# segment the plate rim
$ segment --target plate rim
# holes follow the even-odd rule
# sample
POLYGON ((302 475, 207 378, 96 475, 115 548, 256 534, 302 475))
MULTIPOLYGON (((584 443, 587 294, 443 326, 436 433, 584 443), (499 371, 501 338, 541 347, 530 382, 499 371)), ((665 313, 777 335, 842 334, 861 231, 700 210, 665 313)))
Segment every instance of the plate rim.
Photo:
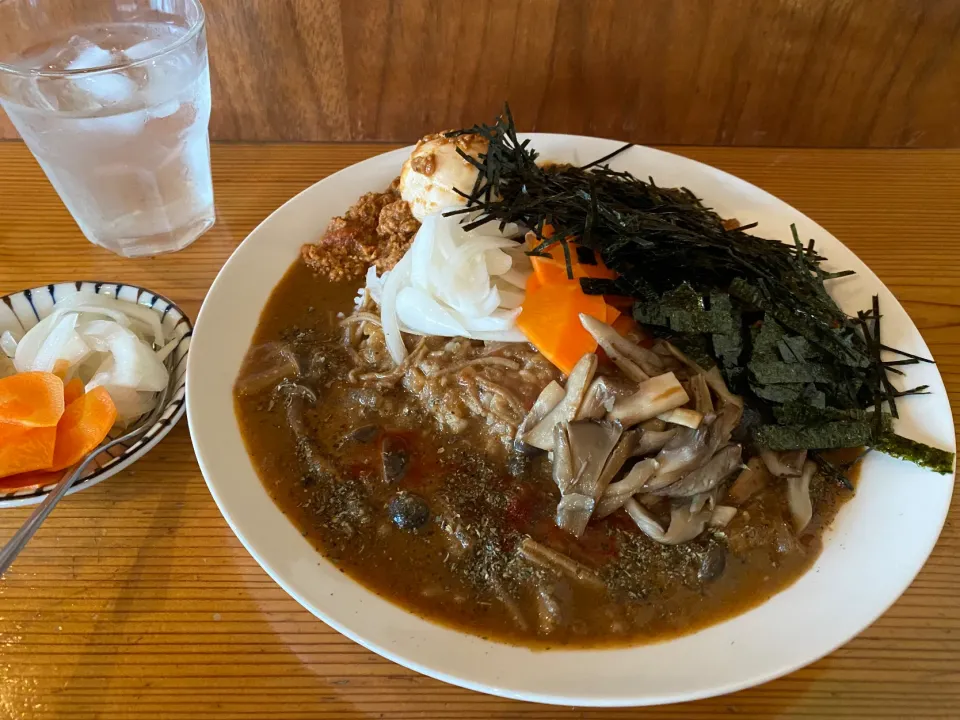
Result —
MULTIPOLYGON (((197 458, 206 483, 221 513, 236 536, 265 572, 305 609, 342 634, 387 659, 426 675, 460 687, 508 698, 557 705, 576 705, 586 707, 627 707, 691 701, 725 694, 761 684, 793 672, 814 662, 836 650, 869 627, 893 605, 913 582, 925 564, 938 541, 948 514, 955 485, 955 473, 949 477, 950 488, 942 507, 936 533, 924 551, 923 561, 887 603, 866 622, 858 621, 858 627, 839 633, 816 655, 806 654, 802 660, 783 663, 765 673, 756 673, 748 679, 713 686, 699 690, 654 696, 604 697, 578 695, 544 694, 475 681, 467 677, 453 675, 421 663, 365 637, 345 624, 331 617, 301 594, 295 585, 265 561, 225 507, 218 488, 213 480, 196 436, 191 386, 188 381, 187 413, 197 458)), ((931 356, 926 341, 895 295, 863 261, 836 237, 807 215, 766 190, 724 170, 688 157, 657 148, 638 145, 642 150, 668 156, 720 175, 724 179, 746 187, 790 211, 846 250, 866 271, 869 281, 885 290, 916 332, 925 351, 931 356)), ((343 168, 310 185, 284 202, 254 228, 230 256, 211 285, 197 318, 196 327, 202 327, 205 311, 228 267, 249 239, 262 232, 267 225, 287 208, 326 183, 335 184, 338 175, 353 168, 378 165, 392 155, 402 158, 413 146, 388 150, 343 168)), ((548 133, 520 133, 521 140, 529 138, 535 143, 539 139, 572 143, 601 140, 605 142, 623 144, 616 140, 589 136, 548 133)), ((581 653, 606 653, 634 649, 639 646, 628 646, 624 648, 605 648, 565 649, 558 652, 581 653)), ((422 618, 398 605, 400 611, 431 625, 437 625, 466 637, 471 635, 422 618)), ((191 377, 191 368, 201 361, 192 353, 187 362, 187 378, 191 377)), ((642 648, 672 642, 674 637, 658 643, 645 643, 642 648)), ((949 420, 953 443, 956 438, 952 415, 949 420)), ((511 647, 534 654, 538 652, 521 646, 511 647)), ((362 584, 351 580, 360 589, 369 592, 362 584)), ((937 367, 936 373, 942 387, 942 376, 937 367)), ((949 408, 949 396, 943 397, 949 408)), ((682 637, 691 637, 701 631, 682 637)))

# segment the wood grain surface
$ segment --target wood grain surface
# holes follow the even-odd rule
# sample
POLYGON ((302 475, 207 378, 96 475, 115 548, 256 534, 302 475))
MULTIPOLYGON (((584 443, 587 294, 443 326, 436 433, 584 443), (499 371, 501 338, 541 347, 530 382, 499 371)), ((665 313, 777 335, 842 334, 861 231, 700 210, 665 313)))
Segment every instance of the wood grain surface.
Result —
MULTIPOLYGON (((651 144, 872 147, 958 147, 960 140, 960 3, 955 0, 390 0, 202 0, 207 12, 214 104, 211 130, 213 139, 264 141, 372 140, 409 141, 438 128, 467 126, 491 119, 507 99, 513 106, 521 129, 609 136, 651 144)), ((15 137, 15 132, 0 112, 0 137, 15 137)))
MULTIPOLYGON (((913 586, 874 626, 824 660, 784 678, 744 692, 691 704, 644 710, 589 710, 524 704, 465 691, 419 675, 372 654, 324 625, 287 596, 242 548, 219 513, 200 475, 184 421, 150 454, 126 472, 63 501, 0 584, 0 720, 118 720, 122 718, 309 720, 331 718, 525 719, 680 718, 956 718, 960 713, 960 500, 955 502, 938 546, 913 586)), ((955 411, 960 405, 960 151, 861 151, 680 148, 678 152, 728 170, 782 197, 828 228, 865 260, 903 302, 939 361, 955 411)), ((259 221, 290 196, 335 170, 388 148, 376 145, 214 146, 213 159, 218 225, 187 251, 154 259, 122 260, 85 242, 25 147, 0 142, 0 294, 47 282, 91 277, 141 284, 172 297, 194 316, 210 283, 230 252, 259 221)), ((4 542, 27 515, 28 509, 0 511, 0 542, 4 542)))

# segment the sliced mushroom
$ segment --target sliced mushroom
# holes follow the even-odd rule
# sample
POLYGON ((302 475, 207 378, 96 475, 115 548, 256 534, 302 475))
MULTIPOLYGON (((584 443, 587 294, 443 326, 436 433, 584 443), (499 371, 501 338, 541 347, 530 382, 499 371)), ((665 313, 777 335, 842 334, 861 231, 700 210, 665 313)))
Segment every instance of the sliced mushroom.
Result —
POLYGON ((801 450, 777 452, 769 450, 761 450, 760 456, 770 473, 777 477, 788 477, 801 475, 806 460, 807 450, 801 450))
POLYGON ((252 347, 248 352, 244 359, 236 386, 239 395, 253 395, 274 387, 283 380, 297 377, 300 373, 300 367, 293 350, 283 342, 272 342, 252 347))
POLYGON ((565 393, 563 387, 557 382, 553 380, 543 389, 531 408, 518 427, 515 437, 519 439, 542 420, 545 416, 557 406, 564 397, 565 393))
POLYGON ((605 584, 595 572, 567 556, 537 542, 528 537, 519 544, 518 551, 520 557, 540 567, 557 572, 584 585, 596 588, 604 588, 605 584))
POLYGON ((708 523, 710 527, 722 528, 727 526, 735 516, 737 512, 736 508, 730 506, 718 505, 713 509, 711 517, 708 523))
POLYGON ((730 392, 718 367, 715 366, 703 374, 706 382, 716 395, 725 403, 737 405, 743 408, 743 398, 730 392))
POLYGON ((571 451, 568 430, 568 423, 557 423, 554 427, 554 445, 552 465, 553 480, 562 494, 566 493, 573 484, 575 479, 575 473, 571 451))
POLYGON ((735 506, 741 506, 753 495, 767 485, 770 479, 771 475, 763 461, 758 455, 749 460, 744 468, 730 487, 727 494, 727 500, 735 506))
POLYGON ((719 488, 715 488, 708 491, 696 494, 691 497, 691 502, 690 506, 692 512, 698 512, 704 508, 712 510, 716 507, 719 488))
POLYGON ((666 349, 667 352, 683 364, 692 370, 696 373, 701 374, 705 371, 694 361, 673 344, 667 341, 660 341, 662 342, 657 344, 666 349))
POLYGON ((649 537, 657 542, 663 542, 664 530, 652 513, 638 503, 634 498, 630 497, 625 501, 623 506, 628 514, 634 521, 640 530, 649 537))
POLYGON ((643 456, 662 449, 679 433, 679 427, 659 432, 657 431, 643 430, 640 440, 634 452, 635 456, 643 456))
POLYGON ((563 399, 536 424, 534 428, 523 435, 522 440, 529 445, 548 451, 553 450, 553 427, 559 422, 570 421, 574 419, 588 387, 594 376, 597 365, 597 358, 595 354, 591 353, 583 356, 572 369, 566 387, 563 399))
POLYGON ((556 523, 558 527, 578 537, 583 533, 595 508, 596 502, 593 497, 577 493, 568 493, 563 495, 558 505, 556 513, 556 523))
POLYGON ((654 516, 634 499, 630 497, 623 506, 630 516, 641 530, 653 540, 662 544, 675 545, 687 542, 697 537, 702 533, 713 513, 706 510, 696 513, 691 513, 689 504, 676 505, 672 508, 670 525, 665 533, 654 516))
POLYGON ((741 456, 742 448, 738 445, 730 445, 721 449, 707 462, 699 468, 688 473, 674 483, 653 491, 656 494, 671 497, 688 497, 701 493, 707 492, 718 486, 735 470, 741 466, 741 456))
POLYGON ((608 415, 608 419, 616 421, 628 427, 649 419, 684 405, 689 401, 689 397, 674 374, 670 372, 652 378, 641 384, 634 395, 616 402, 612 410, 608 415))
POLYGON ((620 424, 590 421, 570 424, 568 430, 574 467, 583 469, 573 491, 596 498, 602 494, 604 488, 600 486, 602 472, 607 461, 621 437, 623 431, 620 424))
POLYGON ((640 491, 652 475, 656 472, 658 465, 654 459, 649 458, 635 464, 624 478, 618 482, 609 484, 604 491, 595 509, 595 516, 600 519, 608 516, 624 505, 628 499, 640 491))
POLYGON ((581 314, 580 319, 583 326, 594 338, 607 355, 621 370, 628 377, 637 382, 643 382, 653 376, 662 374, 665 369, 662 361, 656 354, 620 335, 609 325, 586 314, 581 314))
POLYGON ((536 600, 538 624, 540 634, 546 635, 552 633, 562 622, 562 613, 561 606, 551 589, 542 582, 536 584, 536 600))
POLYGON ((813 514, 812 503, 810 495, 810 483, 817 470, 816 464, 811 461, 807 461, 803 464, 801 476, 787 477, 787 498, 794 529, 798 534, 802 532, 810 522, 813 514))
POLYGON ((620 439, 603 468, 599 483, 602 493, 622 469, 627 461, 633 456, 640 439, 641 434, 639 430, 631 430, 623 433, 620 439))
POLYGON ((683 426, 694 429, 698 428, 704 418, 703 414, 695 410, 687 408, 677 408, 667 412, 659 414, 657 418, 667 423, 683 426))
POLYGON ((507 591, 498 578, 492 577, 489 581, 495 597, 502 603, 518 629, 526 631, 529 626, 517 602, 507 591))
POLYGON ((588 523, 596 502, 600 497, 604 489, 601 483, 604 466, 622 434, 621 426, 609 423, 590 422, 570 423, 568 430, 573 467, 578 469, 578 477, 568 491, 590 499, 590 503, 577 503, 568 506, 562 514, 563 524, 560 523, 561 514, 558 508, 558 525, 577 537, 581 536, 588 523))
POLYGON ((702 414, 714 413, 714 404, 710 392, 710 388, 708 384, 704 373, 699 373, 690 378, 688 385, 688 393, 693 399, 695 409, 702 414))
POLYGON ((714 513, 706 509, 696 513, 691 512, 689 505, 685 503, 674 506, 671 512, 671 522, 661 542, 670 545, 675 545, 684 543, 694 539, 701 534, 712 517, 714 513))
POLYGON ((652 491, 672 484, 687 473, 703 464, 714 455, 719 448, 727 443, 741 415, 741 409, 737 406, 729 404, 724 406, 711 422, 708 417, 697 429, 682 428, 673 439, 666 444, 657 456, 660 468, 657 474, 647 485, 647 490, 652 491))
POLYGON ((574 420, 602 419, 611 410, 618 399, 629 396, 635 392, 636 388, 635 383, 610 378, 606 376, 595 377, 589 387, 574 420))

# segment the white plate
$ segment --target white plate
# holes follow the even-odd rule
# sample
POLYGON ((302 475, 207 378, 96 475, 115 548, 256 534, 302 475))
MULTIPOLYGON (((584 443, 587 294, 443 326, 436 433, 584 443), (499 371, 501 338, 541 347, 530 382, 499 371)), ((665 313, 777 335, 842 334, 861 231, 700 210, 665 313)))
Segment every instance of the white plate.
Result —
MULTIPOLYGON (((185 410, 185 369, 193 329, 190 320, 176 304, 162 296, 135 285, 95 281, 79 281, 39 286, 0 297, 0 333, 9 330, 19 337, 52 312, 55 303, 67 296, 82 290, 138 304, 153 310, 160 318, 166 336, 178 339, 178 344, 167 359, 167 364, 170 369, 170 392, 166 407, 155 423, 141 436, 134 441, 119 444, 99 454, 93 463, 66 493, 73 494, 97 484, 135 463, 163 439, 182 417, 185 410)), ((0 487, 0 508, 37 504, 56 486, 54 482, 44 486, 9 490, 0 487)), ((115 427, 107 437, 114 438, 124 434, 124 430, 115 427)))
MULTIPOLYGON (((234 413, 231 388, 267 297, 296 257, 301 243, 315 240, 332 216, 341 213, 363 193, 385 187, 397 174, 409 148, 386 153, 341 171, 300 193, 267 218, 239 247, 216 278, 199 315, 188 365, 188 415, 195 448, 207 484, 228 523, 254 558, 298 602, 340 632, 389 659, 433 677, 482 692, 545 703, 600 706, 644 705, 690 700, 734 691, 784 675, 829 653, 867 627, 889 607, 909 585, 934 547, 948 509, 954 480, 874 452, 865 461, 856 498, 844 506, 825 539, 825 548, 813 568, 793 585, 751 611, 688 636, 658 644, 607 650, 534 651, 484 640, 425 621, 364 589, 321 557, 272 502, 247 457, 234 413)), ((802 239, 815 238, 818 251, 829 259, 828 267, 856 269, 858 276, 833 282, 836 298, 847 312, 867 308, 872 294, 880 294, 885 344, 928 357, 926 344, 902 307, 871 271, 827 231, 779 199, 735 177, 689 159, 638 146, 617 157, 611 165, 666 186, 687 186, 725 217, 760 223, 753 233, 789 241, 789 223, 796 223, 802 239)), ((955 444, 949 401, 937 369, 928 365, 909 366, 906 384, 929 384, 932 395, 902 400, 899 433, 951 450, 955 444)), ((613 151, 620 143, 595 138, 538 134, 527 136, 545 159, 583 163, 613 151)))

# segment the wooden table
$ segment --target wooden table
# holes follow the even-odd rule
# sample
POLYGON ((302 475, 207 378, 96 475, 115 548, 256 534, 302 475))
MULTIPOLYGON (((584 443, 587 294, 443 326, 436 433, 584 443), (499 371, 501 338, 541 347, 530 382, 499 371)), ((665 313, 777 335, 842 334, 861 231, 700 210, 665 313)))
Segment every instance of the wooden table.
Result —
MULTIPOLYGON (((263 718, 285 720, 344 717, 398 718, 711 718, 728 715, 743 717, 960 717, 960 534, 956 501, 937 549, 912 587, 880 621, 831 656, 786 678, 730 696, 659 709, 609 711, 550 708, 484 696, 426 678, 372 654, 328 628, 286 595, 253 561, 223 521, 200 475, 184 421, 148 456, 131 469, 90 490, 65 499, 0 584, 0 719, 263 718)), ((873 269, 905 305, 938 359, 955 408, 960 398, 960 151, 893 151, 674 148, 678 152, 728 170, 780 196, 831 230, 873 269)), ((187 251, 153 260, 122 260, 86 242, 23 145, 0 142, 0 294, 43 283, 81 278, 121 280, 150 287, 173 298, 194 316, 217 270, 247 233, 283 201, 327 174, 388 148, 375 145, 219 145, 212 156, 219 218, 216 227, 187 251)), ((0 512, 0 542, 10 536, 29 510, 0 512)))

